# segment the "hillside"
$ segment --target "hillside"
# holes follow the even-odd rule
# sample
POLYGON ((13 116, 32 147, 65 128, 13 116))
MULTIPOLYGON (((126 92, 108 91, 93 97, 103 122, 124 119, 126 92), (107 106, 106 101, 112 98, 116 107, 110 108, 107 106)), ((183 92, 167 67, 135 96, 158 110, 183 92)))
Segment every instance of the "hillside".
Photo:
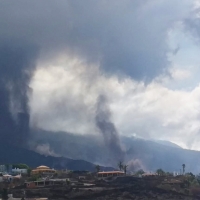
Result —
MULTIPOLYGON (((180 172, 183 162, 186 166, 186 171, 190 171, 194 173, 200 173, 200 152, 184 149, 170 142, 166 141, 153 141, 140 139, 132 137, 121 137, 121 143, 126 155, 125 154, 124 162, 129 163, 129 167, 131 170, 135 170, 139 168, 142 168, 149 171, 153 171, 159 168, 162 168, 167 171, 175 172, 180 172)), ((113 162, 109 150, 105 145, 103 139, 93 135, 86 136, 80 135, 76 135, 68 133, 61 132, 55 133, 38 130, 34 132, 34 138, 36 145, 43 144, 48 144, 50 149, 61 156, 76 159, 81 159, 107 166, 112 166, 116 168, 119 161, 116 158, 113 162)))
MULTIPOLYGON (((33 168, 38 166, 41 165, 46 165, 53 168, 58 169, 78 170, 82 170, 95 171, 95 166, 93 163, 82 160, 75 160, 64 157, 60 157, 46 156, 40 154, 33 151, 18 147, 14 146, 2 145, 1 143, 0 148, 0 153, 1 151, 0 158, 0 164, 21 163, 25 163, 29 166, 33 168)), ((113 168, 107 167, 101 167, 103 171, 104 170, 113 170, 113 168)))
MULTIPOLYGON (((174 172, 174 171, 178 172, 182 171, 182 164, 184 163, 186 166, 186 171, 190 171, 194 173, 199 173, 200 171, 200 152, 198 151, 189 150, 170 146, 161 144, 151 141, 139 139, 130 139, 129 137, 129 144, 131 143, 128 150, 127 151, 127 160, 132 159, 140 159, 144 167, 150 171, 154 171, 159 168, 161 168, 167 171, 169 171, 174 172)), ((124 141, 123 139, 124 143, 127 143, 124 141)))

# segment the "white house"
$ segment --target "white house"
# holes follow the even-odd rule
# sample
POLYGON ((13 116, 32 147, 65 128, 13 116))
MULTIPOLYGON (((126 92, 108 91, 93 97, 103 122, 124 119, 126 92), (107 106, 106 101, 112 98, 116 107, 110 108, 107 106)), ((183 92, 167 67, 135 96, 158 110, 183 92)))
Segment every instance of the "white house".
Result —
POLYGON ((12 169, 12 173, 19 174, 27 174, 27 169, 23 169, 15 168, 16 169, 12 169))

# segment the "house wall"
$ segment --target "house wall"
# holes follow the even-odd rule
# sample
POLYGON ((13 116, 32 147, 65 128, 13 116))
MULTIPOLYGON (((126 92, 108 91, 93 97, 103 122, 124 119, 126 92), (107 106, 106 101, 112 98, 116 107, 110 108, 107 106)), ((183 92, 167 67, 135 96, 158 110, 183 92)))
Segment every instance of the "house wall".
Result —
POLYGON ((26 187, 29 188, 36 188, 36 186, 35 182, 28 182, 30 183, 26 183, 26 187))
POLYGON ((27 169, 20 169, 16 168, 18 169, 12 169, 13 174, 14 173, 18 173, 27 174, 27 169))

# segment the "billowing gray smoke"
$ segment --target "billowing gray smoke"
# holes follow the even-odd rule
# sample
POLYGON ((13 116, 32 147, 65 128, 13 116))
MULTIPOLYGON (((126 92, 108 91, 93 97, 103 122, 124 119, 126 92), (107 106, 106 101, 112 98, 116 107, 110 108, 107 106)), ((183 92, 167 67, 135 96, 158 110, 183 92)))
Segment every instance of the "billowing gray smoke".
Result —
POLYGON ((135 172, 142 169, 142 170, 146 171, 147 169, 146 168, 140 159, 133 159, 129 161, 128 162, 128 167, 129 171, 135 172))
POLYGON ((10 41, 8 42, 4 41, 4 43, 0 43, 0 132, 1 142, 12 144, 17 144, 24 145, 29 133, 29 119, 28 96, 29 86, 28 86, 32 70, 34 69, 34 63, 36 56, 36 50, 33 46, 26 45, 20 41, 21 42, 10 41))
MULTIPOLYGON (((43 1, 37 0, 32 1, 22 0, 17 1, 8 0, 4 1, 0 1, 0 104, 0 141, 13 142, 25 141, 29 131, 29 120, 28 97, 29 88, 28 85, 34 65, 37 51, 34 45, 38 46, 41 52, 40 57, 40 61, 49 61, 49 58, 67 53, 70 56, 77 58, 78 60, 83 58, 87 64, 93 63, 99 65, 99 70, 106 74, 120 73, 118 75, 127 75, 137 80, 152 80, 159 75, 164 73, 169 65, 167 56, 170 51, 167 43, 169 30, 173 29, 175 22, 179 22, 187 17, 188 0, 182 0, 181 3, 177 0, 171 1, 166 0, 159 3, 153 1, 141 0, 131 0, 123 1, 119 0, 101 1, 87 0, 83 1, 77 0, 47 0, 43 1), (170 15, 163 12, 167 10, 170 10, 170 15)), ((96 123, 102 135, 114 158, 119 159, 123 159, 123 153, 115 126, 110 119, 111 115, 104 96, 100 97, 97 104, 96 123)), ((60 104, 57 108, 71 117, 71 113, 64 110, 61 102, 66 102, 65 98, 57 102, 53 101, 51 108, 60 104)), ((72 112, 80 112, 76 105, 74 99, 71 99, 75 108, 72 112)))
POLYGON ((110 151, 109 153, 110 153, 112 157, 111 160, 116 162, 125 160, 124 159, 124 153, 122 149, 121 148, 119 136, 115 126, 111 121, 111 113, 107 104, 107 100, 105 96, 104 95, 100 95, 98 98, 97 105, 96 114, 95 121, 96 119, 96 124, 100 131, 104 139, 106 145, 110 151))

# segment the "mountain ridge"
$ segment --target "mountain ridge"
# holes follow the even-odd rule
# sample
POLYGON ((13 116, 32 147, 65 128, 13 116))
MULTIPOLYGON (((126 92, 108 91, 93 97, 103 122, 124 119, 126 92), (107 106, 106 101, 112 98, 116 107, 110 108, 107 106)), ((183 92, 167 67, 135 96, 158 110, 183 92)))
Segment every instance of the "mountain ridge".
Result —
MULTIPOLYGON (((163 170, 172 172, 175 171, 180 172, 183 162, 186 166, 186 171, 197 173, 199 173, 200 169, 200 152, 198 151, 190 150, 179 148, 175 145, 166 145, 150 140, 146 140, 139 138, 121 136, 121 144, 122 148, 125 153, 124 163, 129 163, 129 170, 133 171, 142 168, 149 171, 154 171, 159 168, 163 168, 163 170)), ((58 154, 75 159, 81 159, 86 160, 93 163, 101 163, 101 165, 108 165, 117 168, 118 160, 111 160, 111 155, 108 148, 105 144, 103 139, 97 136, 93 135, 75 135, 70 133, 58 132, 52 132, 37 130, 34 134, 35 138, 34 139, 36 145, 48 144, 51 150, 58 154)))
MULTIPOLYGON (((15 146, 2 144, 0 146, 0 151, 5 153, 2 154, 1 152, 0 157, 0 164, 4 164, 25 163, 32 168, 34 168, 41 165, 46 165, 52 168, 59 169, 78 170, 95 171, 95 164, 92 163, 84 160, 77 160, 64 157, 45 156, 35 152, 27 149, 15 146)), ((115 168, 101 166, 101 169, 105 171, 109 170, 113 170, 115 168)))

